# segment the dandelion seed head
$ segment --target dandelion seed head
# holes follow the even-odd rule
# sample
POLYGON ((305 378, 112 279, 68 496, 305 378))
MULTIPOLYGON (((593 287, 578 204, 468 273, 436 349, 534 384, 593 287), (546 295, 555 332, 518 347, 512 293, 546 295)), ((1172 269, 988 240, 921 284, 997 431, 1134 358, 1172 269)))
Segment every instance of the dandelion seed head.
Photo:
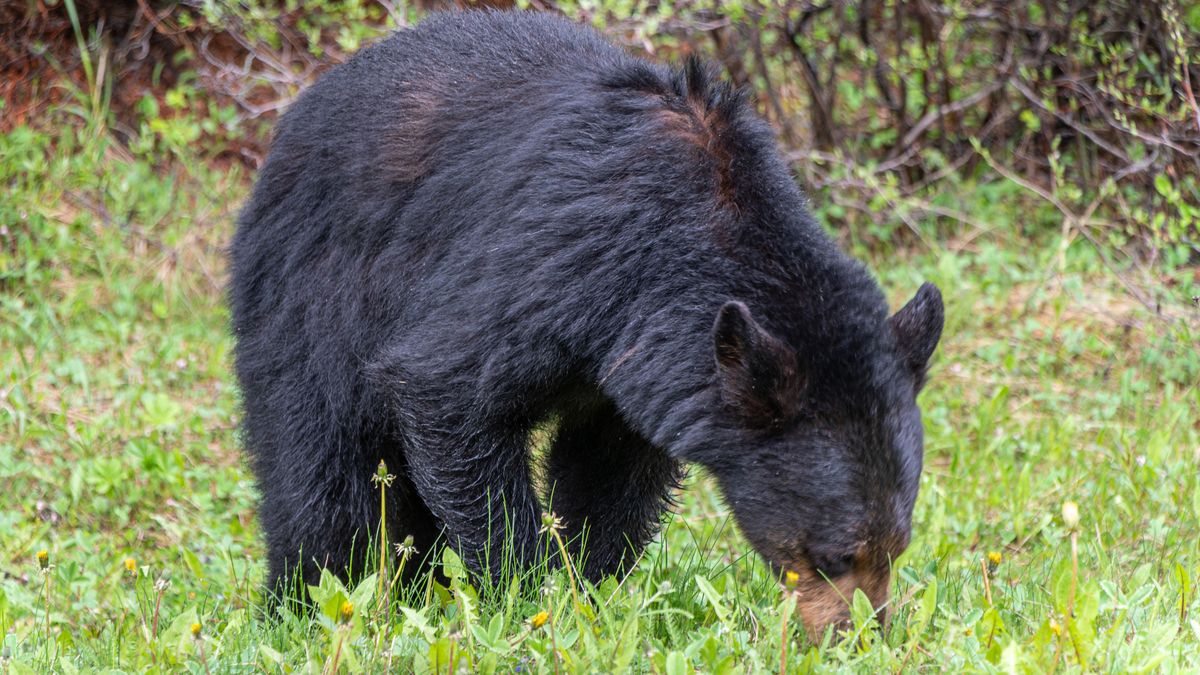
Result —
POLYGON ((417 554, 418 550, 414 545, 414 540, 411 534, 400 543, 394 545, 395 552, 398 557, 409 557, 417 554))
POLYGON ((1062 518, 1065 525, 1070 529, 1074 529, 1079 525, 1080 519, 1080 515, 1078 505, 1072 501, 1065 501, 1062 506, 1062 518))
POLYGON ((543 512, 541 516, 541 521, 542 525, 539 530, 539 534, 544 534, 548 532, 554 534, 562 530, 563 525, 562 519, 552 512, 543 512))

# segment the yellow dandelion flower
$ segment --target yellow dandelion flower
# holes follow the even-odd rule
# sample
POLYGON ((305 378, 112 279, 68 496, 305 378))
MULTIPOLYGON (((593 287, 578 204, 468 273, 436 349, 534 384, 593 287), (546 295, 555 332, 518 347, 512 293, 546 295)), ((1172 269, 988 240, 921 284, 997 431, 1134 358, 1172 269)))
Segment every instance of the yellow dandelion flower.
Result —
POLYGON ((127 557, 123 563, 126 570, 131 574, 136 574, 137 568, 137 563, 135 559, 131 557, 127 557))
POLYGON ((36 553, 36 558, 38 562, 40 568, 44 570, 49 567, 49 552, 46 549, 40 550, 36 553))
POLYGON ((348 622, 353 617, 354 607, 352 603, 348 600, 343 602, 340 608, 340 613, 342 620, 348 622))
POLYGON ((1052 633, 1056 636, 1061 636, 1063 631, 1062 626, 1055 619, 1051 619, 1049 623, 1049 627, 1052 633))
POLYGON ((799 574, 794 571, 787 571, 785 574, 785 586, 790 589, 794 589, 798 586, 800 578, 799 574))
POLYGON ((551 615, 546 611, 541 611, 530 618, 530 623, 533 629, 539 629, 549 621, 551 615))
POLYGON ((199 639, 201 635, 202 627, 201 623, 197 622, 191 624, 190 629, 191 634, 194 638, 199 639))
POLYGON ((987 554, 987 558, 990 564, 994 565, 998 565, 1002 562, 1003 558, 1002 553, 996 551, 992 551, 987 554))

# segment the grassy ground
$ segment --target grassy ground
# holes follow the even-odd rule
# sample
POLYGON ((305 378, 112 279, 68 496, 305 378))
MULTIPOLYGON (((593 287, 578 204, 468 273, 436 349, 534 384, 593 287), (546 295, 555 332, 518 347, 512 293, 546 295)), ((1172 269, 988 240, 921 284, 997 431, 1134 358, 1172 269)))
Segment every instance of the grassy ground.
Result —
MULTIPOLYGON (((0 671, 268 672, 358 670, 596 672, 632 670, 663 673, 838 670, 1171 671, 1200 669, 1200 412, 1196 270, 1166 270, 1149 290, 1161 304, 1161 317, 1138 303, 1085 240, 1031 239, 1009 226, 967 240, 927 236, 924 248, 863 252, 897 304, 927 278, 945 289, 948 326, 922 400, 928 433, 927 459, 910 550, 897 562, 893 621, 879 633, 860 610, 851 636, 804 636, 789 602, 732 526, 710 480, 694 473, 665 531, 630 578, 580 590, 563 571, 538 584, 475 590, 456 577, 453 557, 445 561, 451 588, 419 583, 383 608, 375 600, 375 581, 347 590, 330 581, 314 593, 322 608, 316 617, 261 617, 262 546, 254 514, 257 493, 237 448, 238 397, 231 377, 221 249, 249 177, 194 161, 183 149, 164 165, 162 142, 117 146, 101 128, 62 124, 49 134, 18 129, 0 142, 0 400, 0 671), (1078 522, 1062 513, 1067 502, 1077 504, 1078 522)), ((1055 219, 1044 206, 968 186, 944 198, 986 222, 1055 219)))

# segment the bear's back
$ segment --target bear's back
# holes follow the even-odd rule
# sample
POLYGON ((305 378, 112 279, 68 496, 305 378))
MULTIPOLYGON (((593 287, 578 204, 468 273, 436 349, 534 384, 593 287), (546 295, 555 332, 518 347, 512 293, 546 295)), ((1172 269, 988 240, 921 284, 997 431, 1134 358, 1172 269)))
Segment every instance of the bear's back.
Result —
MULTIPOLYGON (((384 41, 364 49, 342 65, 329 72, 301 95, 281 121, 274 144, 295 142, 344 141, 355 138, 386 142, 395 139, 398 126, 434 124, 434 117, 461 114, 496 114, 511 106, 509 99, 527 98, 530 89, 556 82, 566 93, 633 59, 595 32, 546 13, 473 11, 434 15, 413 28, 399 31, 384 41)), ((409 140, 418 141, 414 132, 409 140)))
POLYGON ((629 57, 595 31, 556 15, 540 12, 467 11, 435 14, 411 29, 399 31, 376 46, 362 51, 349 61, 348 65, 370 62, 421 70, 420 75, 436 80, 440 72, 459 79, 458 83, 465 84, 472 80, 535 78, 547 69, 564 69, 575 70, 595 66, 602 67, 629 57))
POLYGON ((612 72, 637 61, 594 31, 548 13, 528 12, 469 11, 437 14, 360 52, 319 79, 290 106, 276 127, 272 148, 254 196, 243 216, 243 226, 271 219, 269 210, 285 201, 291 192, 341 194, 352 186, 364 195, 390 193, 401 196, 428 175, 439 143, 454 141, 450 154, 461 155, 472 133, 481 139, 540 123, 529 116, 528 107, 562 104, 602 83, 612 72))

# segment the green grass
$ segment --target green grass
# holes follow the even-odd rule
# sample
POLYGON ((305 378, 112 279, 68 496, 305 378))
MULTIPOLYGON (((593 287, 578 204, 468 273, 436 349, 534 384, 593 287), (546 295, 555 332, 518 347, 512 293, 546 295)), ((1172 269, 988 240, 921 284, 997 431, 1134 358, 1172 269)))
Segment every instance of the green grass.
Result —
MULTIPOLYGON (((0 450, 0 672, 275 672, 344 670, 555 672, 761 672, 846 670, 1167 672, 1200 668, 1200 416, 1198 315, 1188 299, 1199 292, 1195 269, 1164 270, 1151 291, 1162 304, 1161 317, 1136 302, 1081 238, 1060 257, 1058 235, 1040 239, 1019 234, 1020 224, 1055 215, 1038 204, 1012 199, 1007 217, 1018 224, 967 243, 864 253, 898 306, 925 278, 940 284, 947 301, 947 328, 922 400, 927 430, 927 457, 910 550, 897 561, 892 622, 880 633, 860 606, 852 634, 805 637, 788 599, 736 532, 710 480, 694 471, 665 530, 630 577, 579 590, 561 570, 540 583, 473 590, 446 557, 450 588, 421 583, 402 590, 400 600, 379 606, 373 580, 349 590, 330 579, 313 595, 322 609, 314 616, 262 616, 263 547, 254 513, 257 493, 237 448, 238 399, 231 371, 222 250, 249 177, 205 162, 151 138, 120 147, 99 127, 64 123, 0 136, 0 450), (1071 529, 1061 515, 1065 501, 1078 504, 1079 524, 1071 529), (529 621, 542 611, 550 616, 539 628, 529 621)), ((978 214, 995 212, 994 190, 966 187, 944 198, 978 214)))

